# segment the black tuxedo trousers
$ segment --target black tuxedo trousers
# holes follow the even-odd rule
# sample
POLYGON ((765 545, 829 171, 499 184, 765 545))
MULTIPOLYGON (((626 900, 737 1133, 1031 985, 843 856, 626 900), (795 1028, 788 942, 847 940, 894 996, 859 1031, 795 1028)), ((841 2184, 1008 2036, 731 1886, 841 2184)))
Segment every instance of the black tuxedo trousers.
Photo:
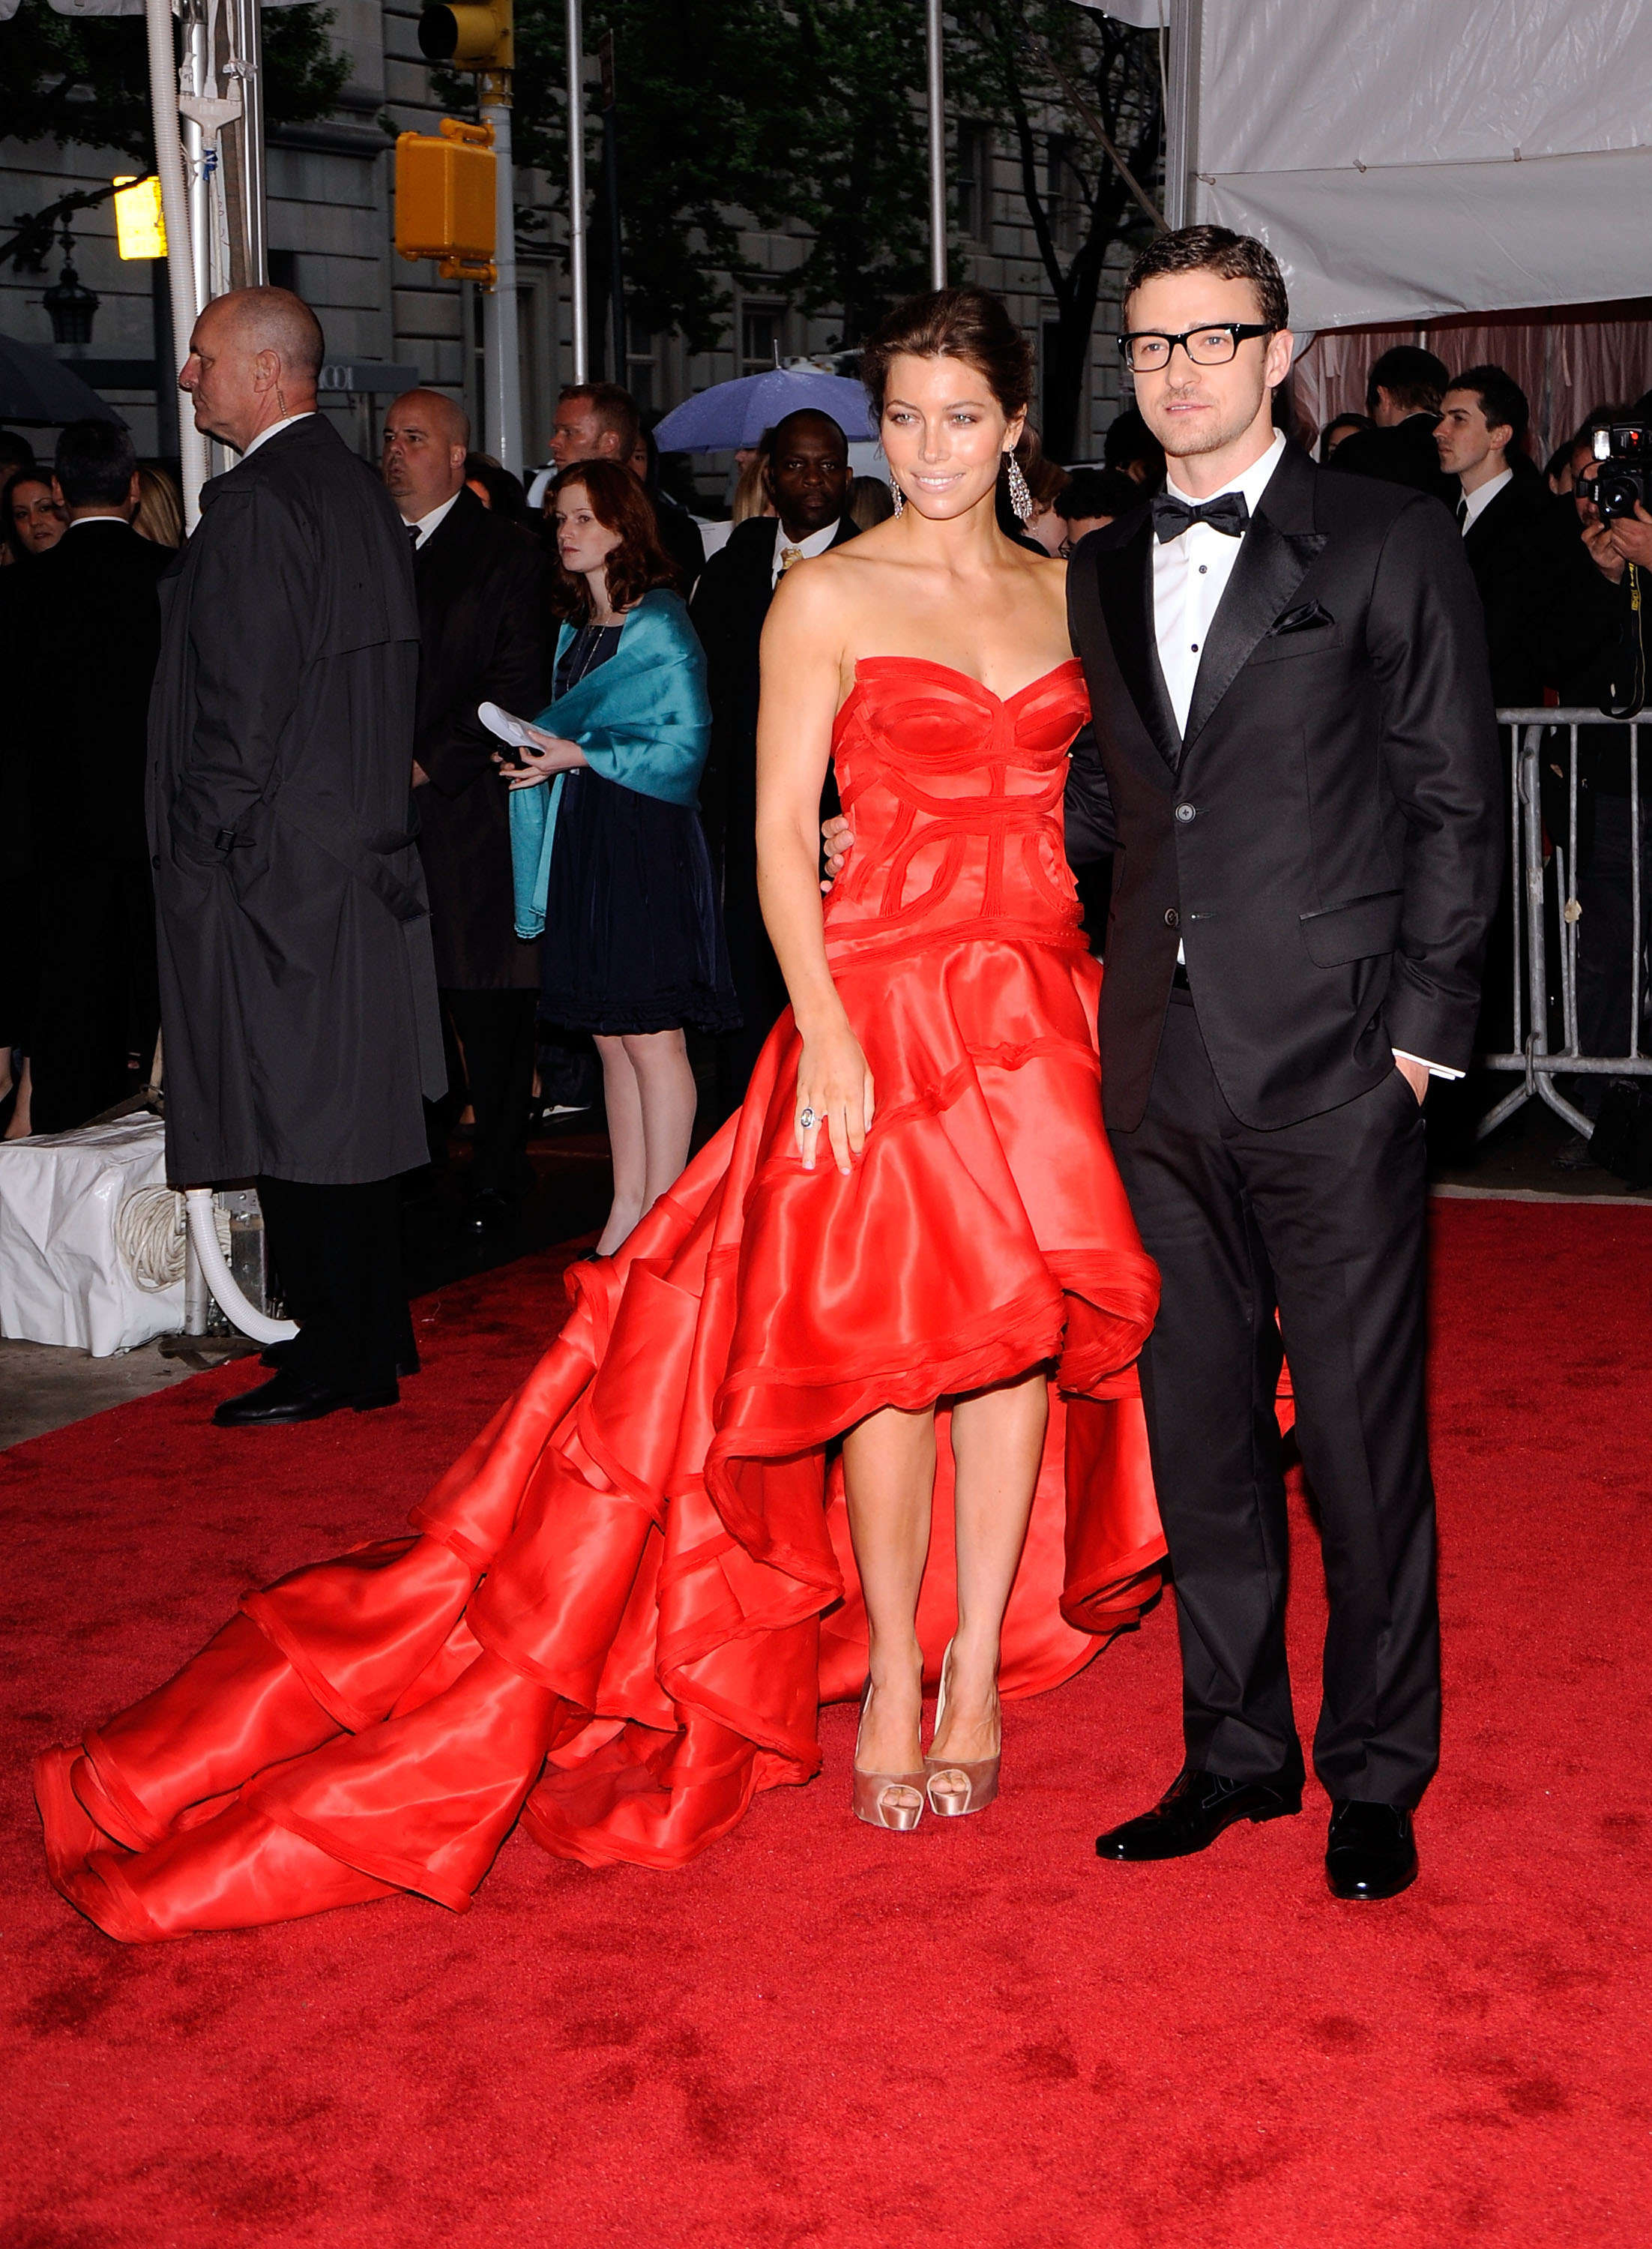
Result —
POLYGON ((1301 1456, 1319 1514, 1330 1609, 1314 1767, 1331 1796, 1413 1806, 1437 1764, 1440 1702, 1434 1504, 1425 1425, 1425 1137, 1420 1104, 1397 1069, 1367 1094, 1278 1131, 1244 1124, 1222 1097, 1189 994, 1176 990, 1169 1007, 1146 1111, 1137 1127, 1109 1135, 1144 1244, 1162 1271, 1162 1310, 1140 1365, 1155 1482, 1171 1556, 1181 1641, 1188 1764, 1244 1779, 1301 1765, 1283 1635, 1289 1544, 1275 1395, 1283 1348, 1289 1355, 1301 1456))

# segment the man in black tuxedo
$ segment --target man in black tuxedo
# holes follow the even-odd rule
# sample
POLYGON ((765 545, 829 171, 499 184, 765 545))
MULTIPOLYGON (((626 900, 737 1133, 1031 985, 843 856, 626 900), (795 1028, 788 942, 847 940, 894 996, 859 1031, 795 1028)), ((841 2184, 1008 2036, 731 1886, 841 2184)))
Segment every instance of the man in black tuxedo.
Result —
POLYGON ((128 1052, 148 1063, 159 1020, 153 892, 143 813, 147 711, 161 636, 158 583, 174 557, 131 529, 140 494, 135 455, 125 426, 98 419, 67 425, 57 444, 54 490, 70 526, 58 545, 16 576, 12 716, 27 763, 30 820, 41 908, 39 1007, 31 1047, 34 1131, 74 1129, 126 1093, 128 1052))
POLYGON ((1132 269, 1124 311, 1138 404, 1169 455, 1167 492, 1085 540, 1068 574, 1072 631, 1087 675, 1118 851, 1100 1016, 1104 1104, 1112 1141, 1144 1242, 1162 1273, 1162 1309, 1140 1366, 1156 1484, 1174 1572, 1184 1675, 1185 1765, 1160 1805, 1099 1839, 1104 1858, 1152 1860, 1203 1850, 1228 1826, 1299 1811, 1304 1777, 1284 1650, 1286 1514, 1273 1401, 1282 1347, 1291 1358, 1301 1455, 1321 1515, 1330 1612, 1314 1764, 1333 1803, 1326 1869, 1339 1897, 1388 1897, 1416 1874, 1411 1813, 1437 1764, 1439 1688, 1434 1511, 1424 1407, 1425 1166, 1422 1103, 1431 1074, 1459 1075, 1470 1059, 1482 951, 1500 878, 1499 764, 1479 606, 1453 521, 1435 501, 1399 486, 1323 471, 1272 427, 1270 395, 1291 365, 1286 296, 1274 258, 1260 243, 1205 226, 1157 237, 1132 269))
POLYGON ((1572 503, 1555 497, 1523 453, 1529 408, 1524 392, 1505 369, 1483 364, 1450 380, 1434 438, 1442 470, 1458 482, 1455 510, 1466 557, 1484 608, 1493 694, 1498 706, 1518 707, 1540 705, 1546 692, 1585 669, 1617 638, 1617 620, 1611 590, 1590 561, 1572 503))
POLYGON ((1328 466, 1430 493, 1450 506, 1456 506, 1457 488, 1441 470, 1434 442, 1443 390, 1450 376, 1446 366, 1434 354, 1416 346, 1396 346, 1380 356, 1371 368, 1367 386, 1367 409, 1374 427, 1355 432, 1335 447, 1328 466))
POLYGON ((469 421, 454 400, 422 388, 398 397, 386 418, 383 454, 385 484, 410 533, 422 642, 413 769, 419 849, 429 892, 437 983, 463 1053, 476 1127, 469 1221, 477 1232, 506 1229, 531 1176, 526 1156, 539 967, 538 946, 515 936, 507 791, 492 760, 498 744, 477 719, 478 705, 490 701, 517 715, 535 717, 547 698, 547 563, 534 533, 485 506, 466 484, 469 421))
POLYGON ((775 588, 785 570, 859 535, 845 512, 852 478, 847 436, 825 412, 800 409, 777 424, 764 478, 778 513, 740 524, 705 567, 690 609, 706 654, 713 734, 701 797, 707 834, 719 877, 730 965, 744 1027, 720 1043, 717 1093, 723 1117, 739 1105, 763 1043, 788 1001, 785 985, 764 924, 757 894, 756 841, 756 734, 759 693, 759 641, 775 588))

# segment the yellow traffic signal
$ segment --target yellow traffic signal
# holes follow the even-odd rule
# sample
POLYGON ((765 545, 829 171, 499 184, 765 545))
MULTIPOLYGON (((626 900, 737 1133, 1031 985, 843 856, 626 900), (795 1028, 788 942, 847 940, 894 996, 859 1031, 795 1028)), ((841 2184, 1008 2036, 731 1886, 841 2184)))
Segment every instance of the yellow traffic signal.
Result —
POLYGON ((483 0, 483 4, 430 5, 423 9, 417 32, 421 51, 431 62, 448 63, 456 68, 480 71, 508 71, 513 68, 513 31, 512 0, 483 0))
POLYGON ((395 244, 400 255, 408 259, 438 258, 442 276, 493 283, 496 235, 496 165, 492 127, 444 117, 436 137, 407 131, 396 141, 395 244))
POLYGON ((121 190, 113 196, 119 255, 122 260, 148 260, 164 258, 168 253, 160 179, 154 175, 143 179, 131 175, 115 176, 113 184, 121 190))

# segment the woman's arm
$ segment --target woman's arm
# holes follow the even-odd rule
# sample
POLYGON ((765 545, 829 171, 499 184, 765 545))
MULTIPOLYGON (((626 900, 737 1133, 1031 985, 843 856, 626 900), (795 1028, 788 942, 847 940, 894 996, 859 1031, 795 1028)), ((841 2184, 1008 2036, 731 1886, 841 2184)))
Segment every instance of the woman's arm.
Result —
POLYGON ((797 1092, 797 1117, 812 1112, 813 1124, 796 1126, 796 1143, 805 1168, 813 1168, 819 1131, 825 1126, 838 1167, 846 1174, 862 1149, 874 1114, 874 1087, 863 1056, 827 967, 819 877, 819 808, 840 697, 843 643, 841 594, 831 581, 833 567, 824 559, 792 570, 778 589, 760 642, 762 687, 757 731, 757 839, 759 893, 764 921, 790 994, 803 1047, 797 1092))
POLYGON ((584 751, 574 742, 551 735, 536 727, 531 729, 532 743, 520 746, 518 752, 518 763, 507 763, 502 753, 496 753, 493 760, 511 790, 542 786, 559 774, 589 763, 584 751))

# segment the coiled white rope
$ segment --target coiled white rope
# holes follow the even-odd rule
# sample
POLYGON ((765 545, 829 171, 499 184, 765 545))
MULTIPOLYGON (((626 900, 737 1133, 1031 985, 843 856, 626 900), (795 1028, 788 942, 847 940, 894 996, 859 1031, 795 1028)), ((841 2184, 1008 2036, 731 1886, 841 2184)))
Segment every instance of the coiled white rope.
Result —
MULTIPOLYGON (((124 1200, 117 1214, 114 1230, 117 1251, 139 1288, 154 1294, 181 1282, 185 1270, 186 1207, 183 1193, 158 1185, 135 1190, 124 1200)), ((215 1232, 226 1258, 230 1246, 230 1222, 228 1212, 214 1204, 215 1232)))

